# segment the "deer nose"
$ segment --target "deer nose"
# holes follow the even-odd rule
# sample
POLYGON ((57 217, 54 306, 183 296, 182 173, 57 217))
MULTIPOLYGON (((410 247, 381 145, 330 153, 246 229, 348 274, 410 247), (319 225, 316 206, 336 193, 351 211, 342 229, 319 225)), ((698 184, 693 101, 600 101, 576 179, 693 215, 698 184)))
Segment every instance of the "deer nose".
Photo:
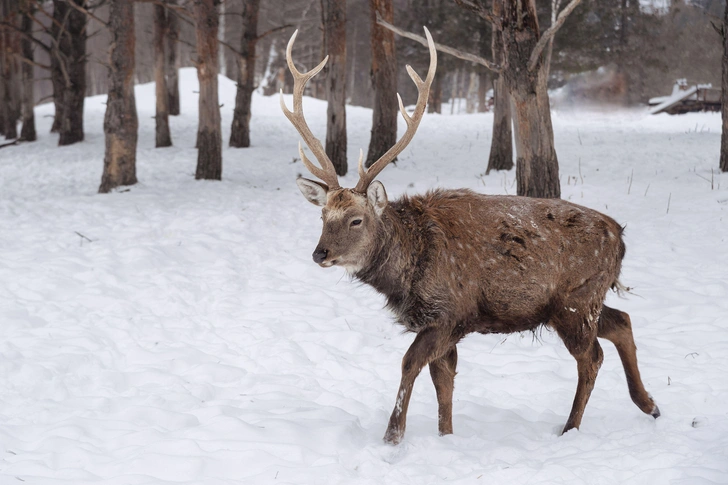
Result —
POLYGON ((322 263, 327 257, 328 253, 328 250, 319 248, 316 248, 312 255, 314 262, 318 264, 322 263))

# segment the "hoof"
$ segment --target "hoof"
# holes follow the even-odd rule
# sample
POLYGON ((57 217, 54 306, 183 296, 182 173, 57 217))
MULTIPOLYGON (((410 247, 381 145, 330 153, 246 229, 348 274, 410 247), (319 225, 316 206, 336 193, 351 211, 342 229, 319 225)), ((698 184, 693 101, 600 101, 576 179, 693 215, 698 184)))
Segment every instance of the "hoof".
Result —
POLYGON ((660 410, 659 409, 657 405, 656 404, 650 413, 650 415, 655 419, 656 419, 661 416, 660 410))
POLYGON ((395 446, 401 443, 404 433, 395 428, 388 428, 383 439, 384 443, 395 446))

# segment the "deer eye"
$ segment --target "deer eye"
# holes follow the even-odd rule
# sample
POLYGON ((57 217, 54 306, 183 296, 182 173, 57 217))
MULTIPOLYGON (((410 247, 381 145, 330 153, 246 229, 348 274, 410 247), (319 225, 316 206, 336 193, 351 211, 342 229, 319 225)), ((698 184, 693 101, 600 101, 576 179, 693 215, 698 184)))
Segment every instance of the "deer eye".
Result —
POLYGON ((362 219, 354 219, 355 220, 351 221, 351 224, 349 225, 354 226, 358 226, 362 223, 362 219))

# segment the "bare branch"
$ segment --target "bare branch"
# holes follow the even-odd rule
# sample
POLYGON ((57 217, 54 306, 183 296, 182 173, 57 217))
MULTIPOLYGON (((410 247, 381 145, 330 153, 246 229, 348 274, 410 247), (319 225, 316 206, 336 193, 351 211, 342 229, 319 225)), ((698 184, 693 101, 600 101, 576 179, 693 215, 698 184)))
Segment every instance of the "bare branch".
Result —
POLYGON ((98 17, 93 14, 88 10, 78 5, 72 0, 67 0, 64 2, 76 10, 92 18, 98 22, 103 26, 108 27, 108 23, 102 20, 98 17))
MULTIPOLYGON (((488 60, 473 54, 463 52, 454 48, 437 43, 435 43, 436 50, 453 56, 457 58, 485 66, 488 69, 497 73, 501 72, 501 67, 488 60)), ((399 35, 418 42, 423 45, 427 46, 427 40, 423 37, 403 30, 389 23, 382 19, 377 11, 377 23, 399 35)))
POLYGON ((479 0, 454 0, 456 4, 462 8, 466 9, 478 14, 482 18, 493 24, 495 20, 493 16, 491 11, 481 4, 479 0))
POLYGON ((559 29, 562 26, 566 19, 582 0, 572 0, 559 14, 555 22, 543 34, 534 48, 529 59, 528 66, 529 71, 534 71, 543 50, 559 29))
POLYGON ((49 53, 51 52, 51 48, 47 46, 39 40, 23 31, 12 23, 10 22, 0 22, 0 26, 4 27, 8 27, 14 30, 22 36, 30 40, 47 52, 49 53))
POLYGON ((43 64, 41 64, 31 60, 24 57, 20 54, 18 53, 14 53, 14 56, 18 58, 21 62, 47 70, 51 70, 51 67, 43 64))
POLYGON ((287 24, 281 26, 270 29, 257 36, 257 40, 260 40, 269 35, 284 29, 289 28, 294 26, 291 24, 287 24))
POLYGON ((710 21, 711 26, 712 26, 715 31, 721 38, 721 39, 725 40, 725 35, 726 35, 723 24, 722 23, 719 25, 712 21, 710 21))

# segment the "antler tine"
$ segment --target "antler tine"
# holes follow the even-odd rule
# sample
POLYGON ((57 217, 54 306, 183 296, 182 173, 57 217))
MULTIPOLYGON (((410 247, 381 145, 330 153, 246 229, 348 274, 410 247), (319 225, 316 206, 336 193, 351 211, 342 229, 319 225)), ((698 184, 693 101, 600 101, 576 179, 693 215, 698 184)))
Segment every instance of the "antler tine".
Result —
POLYGON ((293 100, 293 111, 287 110, 281 89, 280 94, 280 105, 285 115, 297 130, 320 164, 321 168, 315 166, 305 155, 299 141, 299 154, 303 163, 312 174, 326 183, 331 190, 340 188, 336 172, 320 141, 313 135, 304 118, 302 104, 303 93, 307 82, 322 70, 328 60, 328 56, 318 65, 306 73, 301 73, 295 66, 292 59, 292 50, 298 31, 297 29, 289 40, 286 51, 286 60, 290 71, 294 79, 293 100))
POLYGON ((424 114, 428 99, 430 87, 434 78, 437 66, 437 55, 434 42, 428 29, 424 27, 430 55, 430 63, 427 75, 424 82, 408 64, 406 70, 418 89, 418 98, 414 111, 411 116, 406 113, 401 97, 397 94, 399 109, 407 125, 407 129, 403 137, 366 171, 360 162, 359 171, 360 179, 354 190, 361 193, 365 193, 368 187, 380 172, 409 144, 415 133, 424 114))

